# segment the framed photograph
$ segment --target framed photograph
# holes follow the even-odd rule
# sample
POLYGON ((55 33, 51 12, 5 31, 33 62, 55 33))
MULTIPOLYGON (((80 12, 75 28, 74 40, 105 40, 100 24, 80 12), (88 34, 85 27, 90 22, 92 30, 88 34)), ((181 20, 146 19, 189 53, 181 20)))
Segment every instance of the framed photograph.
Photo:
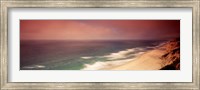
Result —
POLYGON ((46 89, 67 89, 65 90, 80 89, 92 90, 101 89, 105 90, 108 89, 120 90, 135 89, 171 89, 176 90, 180 89, 199 90, 199 49, 199 38, 200 4, 199 0, 176 1, 174 0, 169 1, 165 0, 161 1, 143 0, 136 1, 124 0, 125 1, 118 0, 114 1, 110 0, 106 1, 102 0, 98 1, 60 0, 55 1, 49 0, 1 0, 1 14, 0 55, 1 63, 0 76, 2 90, 19 89, 29 90, 30 89, 37 89, 41 90, 46 89))

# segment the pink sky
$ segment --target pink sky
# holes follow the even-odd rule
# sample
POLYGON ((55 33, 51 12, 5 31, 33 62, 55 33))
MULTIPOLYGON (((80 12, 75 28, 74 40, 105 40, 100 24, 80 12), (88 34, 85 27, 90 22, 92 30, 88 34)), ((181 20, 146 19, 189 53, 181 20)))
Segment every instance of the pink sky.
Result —
POLYGON ((155 40, 166 39, 175 38, 180 36, 180 21, 178 20, 20 20, 20 39, 23 40, 139 40, 148 40, 157 39, 155 40))

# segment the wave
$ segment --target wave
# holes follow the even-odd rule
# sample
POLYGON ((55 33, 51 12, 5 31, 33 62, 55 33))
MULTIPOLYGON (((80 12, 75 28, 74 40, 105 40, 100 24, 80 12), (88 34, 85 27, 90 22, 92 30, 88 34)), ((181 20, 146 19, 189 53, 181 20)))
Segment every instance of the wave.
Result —
POLYGON ((128 49, 114 53, 112 53, 108 55, 102 56, 108 58, 110 60, 114 60, 127 58, 133 56, 135 56, 139 53, 144 51, 146 49, 142 48, 130 48, 132 49, 128 49))
POLYGON ((84 64, 84 68, 81 70, 98 70, 108 68, 115 66, 121 65, 130 61, 133 61, 134 59, 135 58, 139 55, 143 54, 146 49, 144 48, 130 48, 132 49, 128 49, 120 51, 115 53, 111 53, 107 55, 99 56, 97 57, 101 58, 105 58, 107 60, 102 61, 98 61, 92 64, 84 64))
POLYGON ((31 66, 26 66, 21 68, 28 69, 42 69, 46 67, 47 66, 41 65, 35 65, 31 66))
POLYGON ((120 65, 133 60, 134 59, 127 59, 125 60, 111 61, 105 61, 107 62, 100 61, 96 62, 93 64, 85 64, 85 68, 81 69, 84 70, 98 70, 107 68, 115 66, 120 65))
POLYGON ((87 56, 83 57, 80 58, 84 59, 90 59, 94 58, 90 56, 87 56))

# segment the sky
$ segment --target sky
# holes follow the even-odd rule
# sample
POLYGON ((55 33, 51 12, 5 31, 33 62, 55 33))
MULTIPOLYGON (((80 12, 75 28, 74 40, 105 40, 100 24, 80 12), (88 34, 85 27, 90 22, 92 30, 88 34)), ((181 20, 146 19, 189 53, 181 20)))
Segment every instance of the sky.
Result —
POLYGON ((180 37, 180 20, 20 20, 20 40, 165 40, 180 37))

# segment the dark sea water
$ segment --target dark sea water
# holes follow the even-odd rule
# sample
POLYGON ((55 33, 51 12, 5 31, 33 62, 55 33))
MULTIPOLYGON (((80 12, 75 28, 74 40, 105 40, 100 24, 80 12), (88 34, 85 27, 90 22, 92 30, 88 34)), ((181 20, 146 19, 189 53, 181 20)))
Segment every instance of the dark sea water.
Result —
POLYGON ((23 70, 82 70, 80 69, 87 70, 94 70, 98 69, 107 68, 110 66, 119 65, 131 60, 138 55, 148 50, 152 49, 164 41, 138 41, 134 40, 112 41, 76 41, 54 40, 21 40, 20 43, 20 69, 23 70))

